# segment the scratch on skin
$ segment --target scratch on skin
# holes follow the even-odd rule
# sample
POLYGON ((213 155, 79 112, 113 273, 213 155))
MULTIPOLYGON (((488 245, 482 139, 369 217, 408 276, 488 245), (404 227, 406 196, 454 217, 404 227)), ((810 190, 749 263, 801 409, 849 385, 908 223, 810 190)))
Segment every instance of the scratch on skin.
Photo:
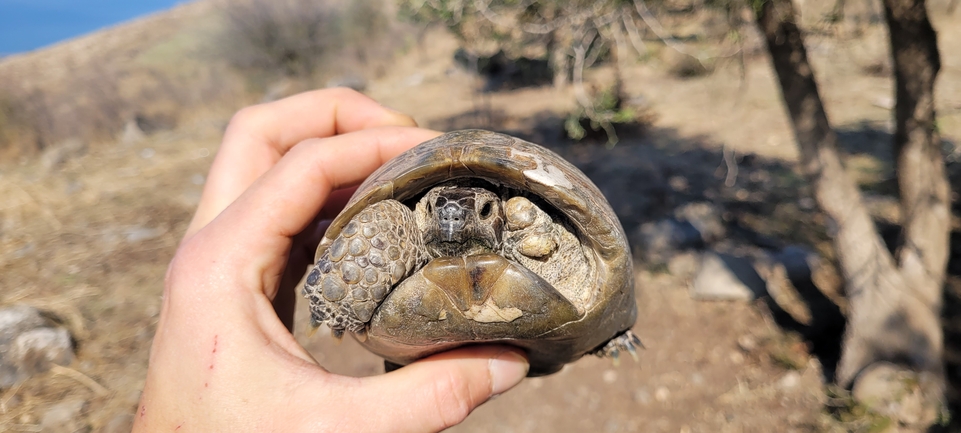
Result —
MULTIPOLYGON (((218 339, 219 335, 214 335, 214 340, 212 352, 212 358, 215 357, 216 351, 217 353, 218 339)), ((214 368, 214 364, 213 359, 209 365, 209 369, 213 369, 214 368)))
POLYGON ((139 415, 142 419, 145 415, 146 408, 145 405, 142 405, 140 409, 139 415))
POLYGON ((182 423, 178 425, 175 429, 175 431, 176 431, 180 430, 184 423, 182 423))

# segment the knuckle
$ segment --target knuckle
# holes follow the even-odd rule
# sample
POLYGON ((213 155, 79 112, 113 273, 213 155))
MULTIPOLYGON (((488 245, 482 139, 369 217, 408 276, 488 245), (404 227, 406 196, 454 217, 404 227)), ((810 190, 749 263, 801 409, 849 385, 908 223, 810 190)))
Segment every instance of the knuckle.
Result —
POLYGON ((194 272, 194 268, 197 264, 202 262, 204 255, 202 250, 203 246, 193 239, 188 239, 179 247, 170 262, 167 269, 164 280, 164 297, 168 296, 179 287, 184 284, 181 284, 186 277, 194 272))
POLYGON ((262 109, 261 105, 251 105, 243 108, 235 112, 228 124, 227 130, 228 131, 244 127, 260 116, 262 109))

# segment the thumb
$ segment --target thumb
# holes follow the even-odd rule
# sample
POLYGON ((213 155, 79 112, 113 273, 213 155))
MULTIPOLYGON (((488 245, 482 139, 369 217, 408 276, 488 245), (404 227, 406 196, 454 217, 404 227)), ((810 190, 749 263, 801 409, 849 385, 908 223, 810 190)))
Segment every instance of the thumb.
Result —
POLYGON ((381 408, 377 422, 388 429, 382 431, 425 432, 436 432, 460 423, 477 407, 492 397, 504 392, 518 384, 528 374, 529 366, 527 359, 519 349, 505 346, 475 346, 445 352, 420 360, 391 373, 366 379, 372 381, 363 389, 367 396, 379 400, 375 406, 381 408))

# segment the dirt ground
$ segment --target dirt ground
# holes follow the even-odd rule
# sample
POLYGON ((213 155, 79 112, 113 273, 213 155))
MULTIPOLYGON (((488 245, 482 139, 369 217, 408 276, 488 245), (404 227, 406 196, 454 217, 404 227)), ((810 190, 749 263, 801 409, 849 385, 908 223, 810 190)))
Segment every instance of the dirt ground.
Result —
MULTIPOLYGON (((23 303, 39 307, 69 328, 77 341, 77 359, 69 368, 40 374, 13 388, 0 391, 0 431, 38 431, 39 419, 50 404, 69 399, 85 400, 84 422, 93 432, 134 413, 144 379, 149 347, 158 316, 165 268, 192 213, 230 111, 215 110, 135 143, 106 143, 51 167, 37 160, 0 165, 0 305, 23 303)), ((554 148, 583 169, 607 195, 629 233, 689 201, 708 201, 725 211, 725 219, 787 244, 803 244, 820 251, 827 249, 817 213, 805 204, 808 192, 792 169, 797 154, 770 68, 758 45, 747 46, 743 71, 735 61, 719 61, 713 73, 685 80, 671 75, 669 61, 655 59, 629 64, 624 70, 627 93, 653 115, 654 121, 639 136, 625 136, 612 150, 600 145, 567 143, 560 137, 563 114, 573 106, 571 93, 540 87, 478 95, 476 79, 457 69, 451 59, 456 46, 452 38, 437 34, 399 59, 387 75, 370 83, 366 92, 386 105, 413 115, 424 126, 440 129, 483 127, 509 132, 554 148), (738 174, 732 176, 724 155, 734 155, 738 174)), ((861 430, 871 427, 859 422, 842 423, 828 415, 821 366, 798 337, 777 327, 763 304, 739 302, 697 302, 688 295, 688 277, 638 263, 636 272, 639 318, 634 329, 646 346, 636 363, 628 358, 615 367, 608 359, 585 358, 550 376, 525 380, 518 388, 487 403, 451 432, 808 432, 861 430)), ((870 72, 886 58, 884 29, 873 25, 864 35, 836 38, 813 34, 808 41, 829 115, 845 141, 848 165, 867 186, 890 180, 891 82, 887 76, 870 72)), ((937 90, 939 123, 951 160, 961 153, 961 81, 961 14, 933 13, 941 44, 942 68, 937 90)), ((299 304, 296 336, 325 369, 358 377, 383 373, 382 361, 348 340, 337 346, 325 331, 305 337, 306 307, 299 304)), ((879 218, 891 218, 890 199, 874 195, 879 218)))

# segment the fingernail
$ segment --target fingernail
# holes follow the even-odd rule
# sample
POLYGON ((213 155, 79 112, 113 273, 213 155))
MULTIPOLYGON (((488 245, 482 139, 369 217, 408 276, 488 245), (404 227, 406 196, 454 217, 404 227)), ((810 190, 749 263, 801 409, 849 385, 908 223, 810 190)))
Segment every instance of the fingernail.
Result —
POLYGON ((384 105, 381 106, 394 116, 394 121, 400 125, 398 126, 418 126, 416 121, 409 115, 384 105))
POLYGON ((499 354, 494 358, 489 361, 489 369, 492 387, 492 395, 498 395, 517 385, 527 374, 529 369, 528 361, 524 357, 513 351, 506 351, 499 354))

